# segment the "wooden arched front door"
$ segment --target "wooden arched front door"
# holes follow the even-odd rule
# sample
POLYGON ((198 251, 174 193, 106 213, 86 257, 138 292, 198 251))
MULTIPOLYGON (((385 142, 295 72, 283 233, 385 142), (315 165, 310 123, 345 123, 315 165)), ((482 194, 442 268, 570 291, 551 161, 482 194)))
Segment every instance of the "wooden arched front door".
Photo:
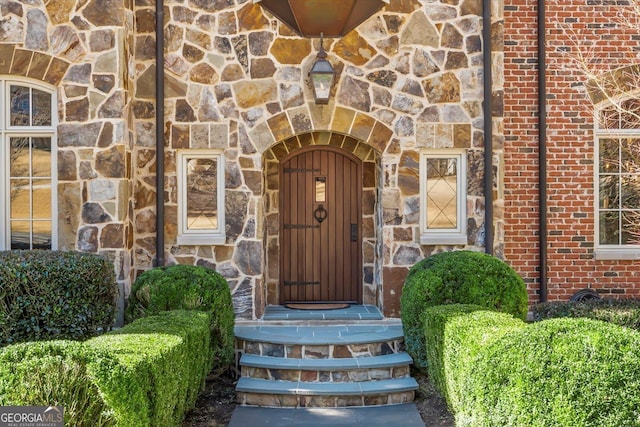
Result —
POLYGON ((313 146, 301 149, 283 159, 280 164, 280 302, 341 302, 362 303, 362 260, 361 237, 362 165, 360 160, 352 154, 331 146, 313 146))

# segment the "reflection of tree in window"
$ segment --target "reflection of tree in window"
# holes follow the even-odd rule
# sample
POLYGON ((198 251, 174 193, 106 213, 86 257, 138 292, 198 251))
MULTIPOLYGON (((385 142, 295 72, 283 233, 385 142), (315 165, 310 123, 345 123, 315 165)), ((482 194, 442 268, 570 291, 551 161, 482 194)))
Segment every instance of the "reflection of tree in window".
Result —
POLYGON ((32 115, 32 126, 51 126, 51 96, 47 93, 36 89, 32 89, 32 104, 33 108, 32 115))
POLYGON ((10 95, 10 124, 13 126, 29 126, 30 122, 30 91, 28 87, 16 86, 11 86, 10 95))
POLYGON ((6 98, 1 99, 0 111, 7 114, 7 120, 0 122, 4 127, 0 131, 1 153, 8 157, 8 168, 4 170, 2 179, 6 184, 3 217, 3 234, 9 237, 9 241, 0 243, 3 250, 6 242, 11 249, 53 249, 53 209, 54 189, 53 182, 56 173, 52 169, 53 140, 55 135, 54 118, 55 99, 53 93, 25 84, 4 81, 0 83, 5 90, 6 98))
MULTIPOLYGON (((29 172, 29 138, 12 138, 10 145, 10 175, 12 178, 28 176, 29 172)), ((12 203, 17 196, 17 189, 12 186, 10 193, 10 199, 12 203)))
POLYGON ((187 163, 187 229, 218 229, 217 200, 217 161, 214 159, 189 159, 187 163))
POLYGON ((10 91, 10 126, 51 126, 52 122, 52 116, 51 111, 52 105, 51 96, 49 93, 32 88, 12 85, 10 91))
POLYGON ((622 239, 623 243, 632 244, 640 244, 640 139, 626 139, 621 142, 621 195, 620 195, 622 215, 621 221, 622 225, 622 239))
MULTIPOLYGON (((603 245, 635 245, 640 244, 640 139, 628 137, 604 137, 599 139, 599 156, 598 179, 599 201, 599 243, 603 245)), ((630 129, 632 125, 637 126, 638 121, 632 111, 640 111, 640 104, 634 103, 627 106, 636 109, 621 113, 616 110, 608 109, 600 114, 601 122, 615 130, 630 129)))
POLYGON ((10 186, 10 213, 11 249, 51 249, 52 223, 51 197, 52 193, 51 174, 51 138, 42 138, 15 137, 10 139, 10 171, 9 176, 10 186))

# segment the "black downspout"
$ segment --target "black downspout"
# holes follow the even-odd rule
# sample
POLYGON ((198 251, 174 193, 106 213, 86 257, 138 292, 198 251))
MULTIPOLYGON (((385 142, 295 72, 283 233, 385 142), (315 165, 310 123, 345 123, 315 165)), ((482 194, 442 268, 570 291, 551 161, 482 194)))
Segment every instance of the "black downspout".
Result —
POLYGON ((492 133, 492 59, 491 32, 491 0, 483 0, 483 27, 482 31, 483 43, 483 93, 484 101, 483 105, 484 127, 484 184, 485 206, 485 253, 493 255, 493 242, 494 238, 493 221, 493 156, 492 133))
POLYGON ((156 256, 154 260, 154 266, 164 266, 165 262, 164 257, 164 219, 165 215, 164 206, 164 187, 165 183, 164 174, 164 162, 165 158, 164 145, 164 33, 163 29, 164 25, 164 0, 156 0, 156 26, 155 30, 156 42, 156 83, 155 87, 156 97, 156 200, 156 256))
POLYGON ((545 11, 545 0, 538 0, 537 20, 538 24, 537 32, 538 38, 538 92, 539 114, 538 121, 539 143, 539 247, 539 298, 541 303, 547 302, 547 224, 548 220, 547 215, 547 130, 546 79, 546 34, 545 11))

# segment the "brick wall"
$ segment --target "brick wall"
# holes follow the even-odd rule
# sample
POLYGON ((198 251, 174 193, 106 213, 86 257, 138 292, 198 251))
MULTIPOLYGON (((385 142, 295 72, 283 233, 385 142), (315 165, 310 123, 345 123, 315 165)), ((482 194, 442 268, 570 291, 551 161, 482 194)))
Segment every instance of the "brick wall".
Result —
MULTIPOLYGON (((637 36, 617 22, 616 15, 626 7, 610 1, 556 1, 547 2, 546 10, 547 40, 547 103, 548 259, 548 300, 565 300, 581 288, 592 287, 601 293, 627 296, 640 295, 640 263, 636 261, 596 261, 593 256, 595 232, 594 227, 594 144, 592 110, 583 89, 583 74, 572 69, 568 56, 580 50, 585 52, 595 43, 594 55, 605 64, 615 67, 626 65, 636 57, 637 36)), ((539 246, 538 147, 537 2, 532 0, 505 1, 505 259, 525 278, 532 302, 539 301, 539 246)))

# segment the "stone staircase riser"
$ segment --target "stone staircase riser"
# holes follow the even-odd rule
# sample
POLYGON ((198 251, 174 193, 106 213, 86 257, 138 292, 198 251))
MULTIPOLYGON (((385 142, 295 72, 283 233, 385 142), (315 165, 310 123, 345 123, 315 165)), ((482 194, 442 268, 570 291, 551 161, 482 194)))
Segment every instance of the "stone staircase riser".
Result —
POLYGON ((245 353, 266 356, 288 358, 308 358, 317 359, 370 357, 391 354, 396 354, 405 351, 404 342, 401 340, 395 340, 387 342, 382 342, 359 344, 302 345, 290 344, 282 344, 274 343, 237 340, 236 345, 237 351, 245 353))
POLYGON ((310 370, 272 369, 242 366, 240 375, 248 377, 271 380, 301 381, 306 382, 358 382, 410 377, 410 370, 409 366, 400 366, 381 369, 361 369, 329 371, 323 370, 310 370))
POLYGON ((406 391, 402 392, 380 395, 350 396, 326 396, 304 395, 286 395, 250 393, 238 392, 238 402, 243 405, 248 405, 268 407, 340 407, 363 406, 371 406, 400 404, 412 402, 415 396, 415 391, 406 391))

